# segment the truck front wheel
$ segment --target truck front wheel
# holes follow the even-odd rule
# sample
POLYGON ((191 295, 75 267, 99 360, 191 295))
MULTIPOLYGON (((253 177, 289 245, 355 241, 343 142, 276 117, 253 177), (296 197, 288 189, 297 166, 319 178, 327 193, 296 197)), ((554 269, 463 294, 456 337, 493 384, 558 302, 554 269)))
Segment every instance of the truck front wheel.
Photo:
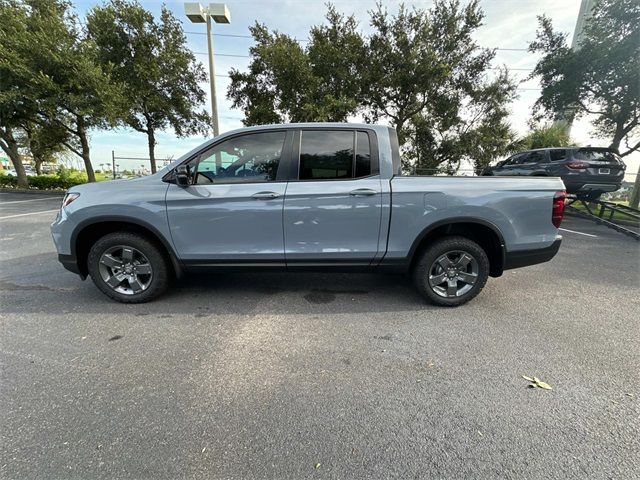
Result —
POLYGON ((146 238, 137 234, 128 232, 115 232, 100 238, 92 247, 88 256, 88 271, 95 285, 105 294, 111 298, 122 303, 141 303, 146 302, 158 296, 166 290, 169 282, 169 268, 166 259, 158 247, 146 238))
POLYGON ((460 306, 473 298, 483 289, 489 274, 489 261, 485 252, 476 242, 464 237, 452 236, 443 238, 434 242, 425 249, 416 263, 413 270, 413 280, 418 291, 431 303, 443 306, 460 306))

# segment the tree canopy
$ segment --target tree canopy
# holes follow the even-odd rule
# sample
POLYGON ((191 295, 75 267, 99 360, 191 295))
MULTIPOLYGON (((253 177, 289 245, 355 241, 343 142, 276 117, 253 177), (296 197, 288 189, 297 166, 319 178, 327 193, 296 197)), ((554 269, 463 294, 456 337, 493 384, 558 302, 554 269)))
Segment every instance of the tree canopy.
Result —
POLYGON ((541 94, 535 105, 536 113, 552 118, 557 118, 567 112, 577 118, 591 115, 595 136, 609 139, 611 147, 620 150, 621 155, 625 156, 640 148, 640 140, 632 142, 632 138, 640 132, 640 4, 635 0, 602 0, 596 4, 586 22, 582 39, 575 49, 571 49, 567 43, 567 34, 555 30, 550 19, 545 16, 539 17, 539 27, 536 40, 529 45, 530 51, 543 53, 530 78, 539 78, 541 85, 541 94))
POLYGON ((31 151, 38 170, 40 162, 63 150, 73 152, 83 159, 89 181, 95 181, 91 160, 89 136, 92 130, 124 125, 147 134, 152 167, 155 172, 155 134, 171 126, 178 136, 208 132, 210 116, 200 108, 206 97, 199 84, 207 79, 205 71, 188 48, 180 22, 163 6, 158 20, 135 1, 114 0, 89 12, 86 26, 81 23, 67 0, 1 0, 0 5, 0 147, 9 155, 17 173, 19 186, 27 187, 27 180, 21 159, 21 151, 31 151))
POLYGON ((494 50, 479 48, 472 35, 482 24, 483 14, 476 0, 464 6, 457 0, 438 0, 431 10, 408 9, 402 5, 397 14, 391 15, 380 5, 370 14, 371 34, 366 36, 359 32, 355 17, 340 14, 329 5, 325 25, 312 27, 307 45, 302 47, 295 39, 256 23, 250 30, 256 44, 250 49, 251 59, 248 73, 232 70, 228 96, 234 107, 244 110, 246 125, 291 121, 343 121, 359 114, 368 122, 386 120, 397 129, 406 169, 427 172, 456 172, 462 160, 472 161, 479 171, 496 156, 505 153, 514 136, 507 122, 508 104, 515 96, 515 85, 505 70, 494 74, 489 70, 495 54, 494 50))
POLYGON ((89 12, 87 19, 88 36, 96 45, 98 63, 110 71, 114 82, 122 86, 125 107, 117 114, 121 123, 147 135, 152 172, 156 172, 155 151, 155 133, 170 126, 179 137, 199 133, 206 134, 210 127, 210 116, 203 110, 197 110, 205 101, 206 96, 199 84, 207 80, 205 69, 197 62, 193 53, 186 47, 186 39, 180 23, 163 4, 159 21, 136 1, 122 0, 112 0, 105 5, 96 7, 89 12))
POLYGON ((17 104, 18 108, 12 115, 7 115, 4 128, 26 128, 33 123, 52 126, 56 131, 64 130, 68 137, 61 136, 65 146, 83 159, 89 181, 96 181, 90 159, 89 132, 92 128, 103 128, 114 123, 117 110, 122 106, 121 90, 111 80, 109 72, 95 62, 95 45, 83 34, 77 19, 68 2, 61 0, 10 0, 2 4, 2 16, 9 19, 10 29, 3 28, 2 40, 5 55, 0 64, 7 84, 8 95, 2 95, 2 101, 8 101, 3 111, 17 104))
POLYGON ((525 150, 552 147, 561 147, 573 145, 573 143, 567 130, 561 123, 549 123, 551 124, 534 125, 532 129, 518 142, 518 147, 525 150))

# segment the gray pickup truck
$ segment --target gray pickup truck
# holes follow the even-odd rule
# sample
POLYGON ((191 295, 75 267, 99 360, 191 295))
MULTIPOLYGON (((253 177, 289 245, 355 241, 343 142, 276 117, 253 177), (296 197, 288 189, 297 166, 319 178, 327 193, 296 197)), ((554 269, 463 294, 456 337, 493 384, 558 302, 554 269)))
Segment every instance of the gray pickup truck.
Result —
POLYGON ((419 292, 432 303, 447 306, 461 305, 479 294, 489 276, 498 277, 505 270, 548 261, 556 254, 562 240, 557 231, 563 216, 565 195, 563 181, 553 177, 500 178, 492 177, 403 176, 396 131, 389 127, 364 124, 314 123, 251 127, 229 132, 202 144, 151 177, 76 186, 68 191, 51 231, 63 267, 85 278, 89 275, 100 290, 116 301, 129 303, 146 302, 166 291, 171 279, 193 270, 258 269, 370 271, 409 272, 419 292))

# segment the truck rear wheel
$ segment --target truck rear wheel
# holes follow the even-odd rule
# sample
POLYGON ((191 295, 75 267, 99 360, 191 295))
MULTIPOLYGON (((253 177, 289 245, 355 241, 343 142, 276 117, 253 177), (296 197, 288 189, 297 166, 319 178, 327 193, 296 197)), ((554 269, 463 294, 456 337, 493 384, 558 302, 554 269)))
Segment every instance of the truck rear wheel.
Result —
POLYGON ((473 298, 483 289, 489 274, 489 260, 483 249, 476 243, 466 237, 450 236, 436 241, 425 249, 418 260, 413 270, 413 280, 418 291, 431 303, 443 306, 460 306, 473 298))
POLYGON ((104 294, 121 303, 141 303, 149 301, 163 293, 167 289, 169 282, 169 268, 165 257, 157 246, 144 237, 130 232, 115 232, 100 238, 92 247, 88 256, 88 271, 94 283, 104 294))

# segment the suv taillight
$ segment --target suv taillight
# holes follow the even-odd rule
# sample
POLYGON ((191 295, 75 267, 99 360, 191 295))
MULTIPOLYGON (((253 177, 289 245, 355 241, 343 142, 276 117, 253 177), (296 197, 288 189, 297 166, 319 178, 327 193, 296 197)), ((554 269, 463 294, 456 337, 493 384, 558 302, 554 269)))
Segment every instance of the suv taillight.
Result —
POLYGON ((573 160, 567 163, 566 166, 572 169, 585 169, 589 167, 589 164, 585 162, 573 160))
POLYGON ((553 201, 552 218, 552 222, 555 227, 559 228, 563 219, 565 207, 566 193, 565 191, 559 191, 555 193, 553 201))

